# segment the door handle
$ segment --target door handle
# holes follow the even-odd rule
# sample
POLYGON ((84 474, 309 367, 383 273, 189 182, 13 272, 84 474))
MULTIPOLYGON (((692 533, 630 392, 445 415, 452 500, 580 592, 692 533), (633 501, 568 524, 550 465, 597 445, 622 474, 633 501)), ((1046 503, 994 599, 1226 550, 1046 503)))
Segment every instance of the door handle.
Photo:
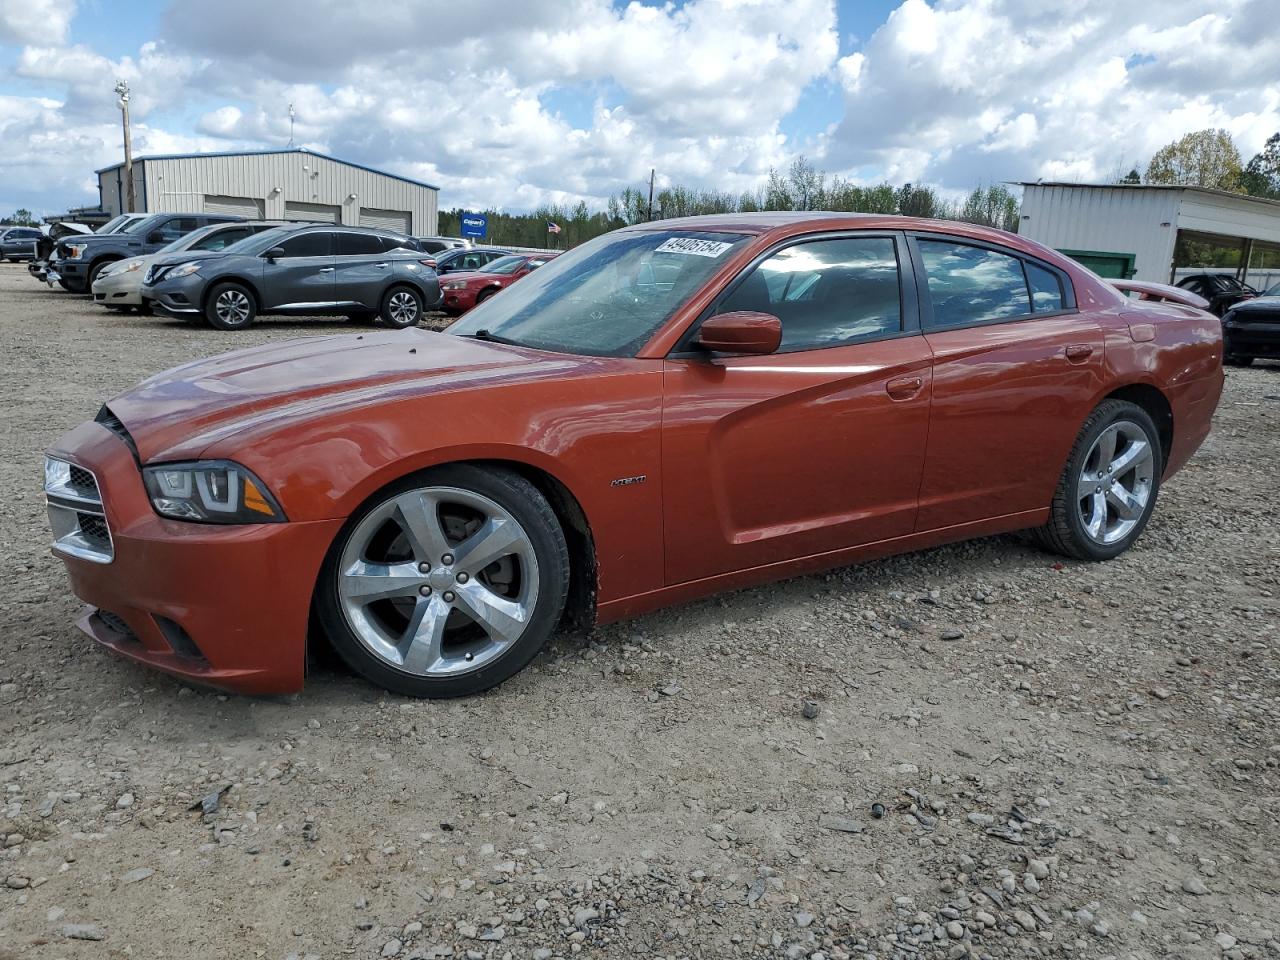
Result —
POLYGON ((1069 345, 1065 348, 1065 355, 1068 360, 1073 363, 1081 363, 1090 357, 1093 351, 1093 347, 1087 344, 1075 344, 1069 345))
POLYGON ((923 386, 923 378, 907 376, 889 380, 886 385, 886 391, 891 398, 899 401, 911 399, 919 393, 923 386))
POLYGON ((381 263, 375 264, 375 267, 379 269, 385 269, 389 267, 389 263, 381 263))
POLYGON ((335 271, 335 267, 328 267, 326 268, 320 268, 318 272, 321 273, 330 273, 335 271))

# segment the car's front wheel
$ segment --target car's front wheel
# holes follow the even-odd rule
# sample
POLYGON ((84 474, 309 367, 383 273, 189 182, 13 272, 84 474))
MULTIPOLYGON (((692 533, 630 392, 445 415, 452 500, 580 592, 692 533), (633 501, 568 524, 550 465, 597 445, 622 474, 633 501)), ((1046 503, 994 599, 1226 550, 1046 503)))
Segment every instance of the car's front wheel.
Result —
POLYGON ((532 660, 560 621, 568 588, 569 560, 565 537, 551 506, 531 482, 506 470, 455 465, 428 470, 391 486, 358 511, 341 531, 323 567, 316 598, 317 617, 338 654, 359 674, 391 691, 411 696, 438 698, 475 694, 510 678, 532 660))
POLYGON ((207 322, 216 329, 225 330, 236 330, 246 328, 252 324, 256 316, 257 309, 252 292, 240 284, 229 282, 216 285, 210 292, 206 301, 204 316, 207 322))
POLYGON ((1163 468, 1163 453, 1157 427, 1145 410, 1131 402, 1113 399, 1102 402, 1085 422, 1063 472, 1052 503, 1049 522, 1038 533, 1043 544, 1051 550, 1077 559, 1102 560, 1113 558, 1128 549, 1144 529, 1154 509, 1163 468))
POLYGON ((417 324, 423 313, 423 299, 417 291, 407 286, 400 286, 390 289, 384 297, 380 312, 381 321, 386 326, 397 329, 406 328, 417 324))

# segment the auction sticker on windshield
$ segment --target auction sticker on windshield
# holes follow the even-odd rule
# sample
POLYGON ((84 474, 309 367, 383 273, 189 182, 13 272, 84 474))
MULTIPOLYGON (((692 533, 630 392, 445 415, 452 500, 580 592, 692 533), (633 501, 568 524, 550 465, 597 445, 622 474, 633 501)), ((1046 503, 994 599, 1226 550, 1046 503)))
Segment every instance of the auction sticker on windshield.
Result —
POLYGON ((672 253, 717 258, 733 246, 733 243, 682 237, 671 237, 655 249, 654 253, 672 253))

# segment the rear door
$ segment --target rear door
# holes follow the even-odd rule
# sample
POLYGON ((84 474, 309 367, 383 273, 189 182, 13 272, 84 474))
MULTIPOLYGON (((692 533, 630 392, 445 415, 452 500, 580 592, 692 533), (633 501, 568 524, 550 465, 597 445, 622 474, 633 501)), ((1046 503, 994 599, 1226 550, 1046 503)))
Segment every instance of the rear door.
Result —
POLYGON ((263 259, 262 295, 267 308, 296 308, 333 306, 335 299, 335 272, 334 233, 327 230, 314 230, 290 236, 281 243, 283 255, 272 261, 263 259))
POLYGON ((386 252, 386 244, 380 235, 341 231, 336 233, 335 287, 334 298, 337 302, 357 304, 370 309, 377 309, 380 304, 381 296, 389 278, 393 273, 393 257, 386 252))
POLYGON ((1059 269, 1000 246, 933 234, 915 234, 910 241, 920 283, 921 318, 926 339, 934 355, 932 407, 917 529, 923 531, 1047 508, 1080 428, 1102 384, 1103 333, 1094 317, 1077 309, 1069 277, 1059 269))
POLYGON ((665 363, 662 457, 666 578, 672 584, 907 535, 913 531, 928 427, 931 355, 918 328, 915 293, 903 236, 894 232, 806 238, 780 246, 744 272, 710 312, 757 310, 779 317, 784 328, 781 349, 770 356, 715 355, 688 349, 695 329, 665 363))

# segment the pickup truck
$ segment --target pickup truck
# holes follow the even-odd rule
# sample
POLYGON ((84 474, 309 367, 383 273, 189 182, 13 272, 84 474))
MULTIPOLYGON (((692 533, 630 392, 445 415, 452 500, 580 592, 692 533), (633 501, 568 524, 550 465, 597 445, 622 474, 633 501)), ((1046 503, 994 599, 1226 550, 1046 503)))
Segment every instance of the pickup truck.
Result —
POLYGON ((100 270, 109 263, 123 259, 155 253, 168 244, 194 230, 209 224, 245 220, 241 216, 198 213, 162 213, 153 215, 128 227, 123 232, 105 235, 68 236, 57 243, 46 280, 52 285, 55 281, 72 293, 88 293, 100 270))

